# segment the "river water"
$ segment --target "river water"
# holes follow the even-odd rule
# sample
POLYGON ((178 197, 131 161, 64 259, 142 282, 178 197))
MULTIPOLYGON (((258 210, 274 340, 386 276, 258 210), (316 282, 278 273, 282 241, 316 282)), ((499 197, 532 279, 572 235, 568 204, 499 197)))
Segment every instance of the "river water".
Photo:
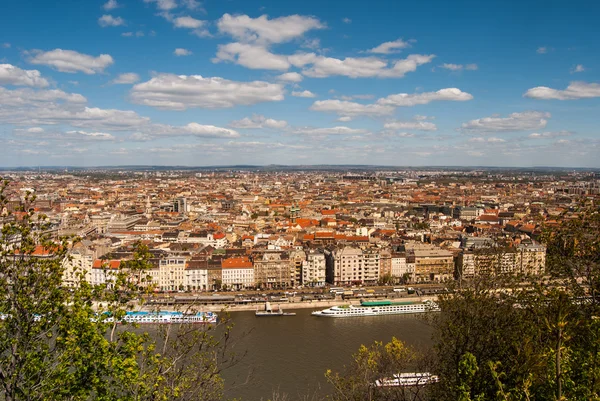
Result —
POLYGON ((237 352, 247 352, 243 360, 223 373, 226 385, 226 395, 230 398, 235 397, 247 401, 269 400, 274 390, 287 394, 293 401, 303 395, 317 391, 327 391, 324 374, 327 369, 341 371, 344 365, 350 363, 352 354, 356 352, 361 344, 369 345, 376 341, 390 341, 393 336, 418 349, 427 349, 431 347, 431 337, 432 329, 417 315, 395 315, 370 317, 328 318, 310 316, 311 310, 296 310, 297 316, 256 318, 253 312, 236 312, 230 313, 234 326, 235 348, 237 352))

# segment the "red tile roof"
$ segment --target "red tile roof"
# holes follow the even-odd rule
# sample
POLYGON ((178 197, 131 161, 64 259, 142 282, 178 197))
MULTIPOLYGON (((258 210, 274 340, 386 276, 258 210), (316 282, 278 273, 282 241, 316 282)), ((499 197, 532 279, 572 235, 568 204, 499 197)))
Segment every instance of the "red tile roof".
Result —
POLYGON ((222 268, 251 268, 253 267, 252 263, 249 259, 248 257, 238 257, 234 258, 230 258, 222 260, 221 265, 222 268))

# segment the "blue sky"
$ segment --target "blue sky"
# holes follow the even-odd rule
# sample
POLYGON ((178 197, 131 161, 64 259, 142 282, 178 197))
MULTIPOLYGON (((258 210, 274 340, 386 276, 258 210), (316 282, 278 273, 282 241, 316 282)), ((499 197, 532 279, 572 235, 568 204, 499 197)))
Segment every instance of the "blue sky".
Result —
POLYGON ((75 165, 85 166, 146 164, 165 165, 299 164, 459 165, 600 167, 600 134, 598 127, 600 104, 600 3, 589 1, 455 1, 370 1, 322 1, 110 0, 62 1, 4 0, 0 20, 0 140, 4 145, 0 166, 75 165))

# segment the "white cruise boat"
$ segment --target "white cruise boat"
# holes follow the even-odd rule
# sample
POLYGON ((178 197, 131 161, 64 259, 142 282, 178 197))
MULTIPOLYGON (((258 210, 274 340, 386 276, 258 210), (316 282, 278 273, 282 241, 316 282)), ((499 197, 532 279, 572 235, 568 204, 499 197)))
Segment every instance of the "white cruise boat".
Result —
POLYGON ((405 302, 378 301, 370 302, 365 302, 361 301, 361 306, 348 305, 342 306, 334 306, 325 310, 312 312, 313 316, 341 318, 348 317, 375 316, 397 314, 404 314, 423 313, 431 311, 439 311, 439 307, 433 301, 425 301, 421 303, 405 302))
POLYGON ((375 386, 380 387, 401 387, 422 386, 439 382, 439 377, 428 372, 412 372, 410 373, 401 373, 393 375, 394 376, 390 378, 386 378, 379 380, 375 381, 375 386))
POLYGON ((164 311, 152 312, 139 311, 135 312, 126 312, 126 314, 121 321, 126 323, 149 324, 188 324, 205 323, 212 324, 217 322, 217 314, 212 312, 206 312, 188 313, 164 311))

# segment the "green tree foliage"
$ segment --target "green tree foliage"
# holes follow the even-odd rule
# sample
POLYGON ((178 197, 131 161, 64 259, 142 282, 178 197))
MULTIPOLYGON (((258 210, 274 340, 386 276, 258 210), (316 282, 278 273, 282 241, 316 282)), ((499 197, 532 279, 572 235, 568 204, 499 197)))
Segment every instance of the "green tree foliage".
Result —
POLYGON ((586 210, 577 218, 566 221, 563 225, 549 229, 544 233, 543 240, 548 248, 547 263, 548 274, 538 278, 510 277, 494 274, 464 283, 438 299, 442 312, 433 318, 436 359, 435 372, 440 375, 441 383, 436 388, 435 399, 444 400, 600 400, 600 309, 598 304, 600 222, 598 211, 586 210))
MULTIPOLYGON (((75 271, 79 278, 78 285, 71 288, 63 286, 63 276, 70 248, 75 238, 53 238, 47 216, 37 214, 27 206, 35 199, 27 195, 20 212, 1 217, 0 258, 0 400, 128 400, 220 400, 223 396, 223 382, 220 371, 238 359, 229 351, 231 326, 222 315, 220 326, 204 325, 168 325, 150 328, 150 334, 132 325, 116 325, 130 307, 140 307, 141 296, 152 289, 147 274, 150 256, 147 247, 137 244, 132 260, 124 262, 106 285, 95 287, 84 281, 84 272, 75 271)), ((0 211, 6 202, 7 182, 3 182, 0 188, 0 211)))
POLYGON ((344 373, 338 373, 330 371, 326 371, 326 379, 333 387, 333 392, 327 399, 332 401, 353 400, 359 401, 370 400, 402 401, 407 400, 428 400, 428 394, 423 386, 409 387, 379 387, 375 385, 376 381, 392 377, 400 372, 413 371, 422 371, 425 358, 396 338, 392 338, 389 343, 375 342, 369 347, 362 345, 353 357, 352 364, 346 367, 344 373))

